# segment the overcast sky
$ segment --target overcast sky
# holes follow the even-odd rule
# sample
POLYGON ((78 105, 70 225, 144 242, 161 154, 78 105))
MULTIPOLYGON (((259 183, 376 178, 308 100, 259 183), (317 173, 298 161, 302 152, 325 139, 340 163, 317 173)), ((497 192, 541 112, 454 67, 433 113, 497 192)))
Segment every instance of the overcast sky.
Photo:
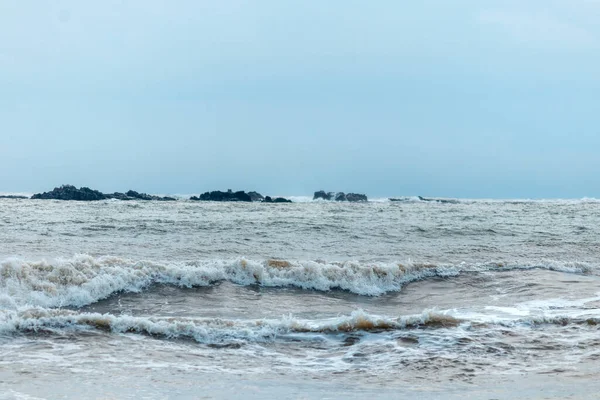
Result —
POLYGON ((0 0, 0 191, 42 191, 67 182, 107 191, 134 189, 158 193, 196 193, 213 189, 248 189, 276 195, 303 195, 319 189, 364 192, 372 196, 412 195, 499 198, 600 197, 600 0, 551 0, 287 1, 283 0, 227 1, 74 1, 0 0))

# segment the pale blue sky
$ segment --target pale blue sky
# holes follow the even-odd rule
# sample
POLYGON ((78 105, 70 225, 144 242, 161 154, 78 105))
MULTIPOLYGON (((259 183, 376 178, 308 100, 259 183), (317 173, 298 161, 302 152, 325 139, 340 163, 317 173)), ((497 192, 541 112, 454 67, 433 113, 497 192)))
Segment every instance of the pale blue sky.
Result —
POLYGON ((319 189, 364 192, 372 196, 413 195, 460 197, 600 197, 600 0, 310 1, 66 1, 0 0, 0 191, 41 191, 66 182, 107 191, 133 189, 162 193, 196 193, 212 189, 246 189, 281 195, 308 194, 319 189))

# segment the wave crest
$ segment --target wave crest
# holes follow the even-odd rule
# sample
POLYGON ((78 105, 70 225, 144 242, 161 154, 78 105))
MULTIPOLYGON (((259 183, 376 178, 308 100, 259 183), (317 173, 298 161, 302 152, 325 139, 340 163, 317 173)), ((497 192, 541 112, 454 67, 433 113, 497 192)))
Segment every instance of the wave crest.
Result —
POLYGON ((18 332, 31 332, 38 333, 60 331, 67 329, 74 330, 91 329, 115 333, 133 333, 168 339, 192 339, 200 343, 215 344, 239 341, 261 342, 270 341, 288 334, 302 333, 327 334, 358 332, 372 332, 424 328, 441 328, 457 326, 461 321, 451 316, 433 311, 426 311, 421 314, 392 318, 372 315, 360 310, 353 311, 350 315, 321 320, 307 320, 297 319, 290 315, 277 319, 243 320, 231 320, 216 318, 193 319, 187 318, 166 318, 119 316, 95 313, 79 313, 75 311, 60 309, 31 308, 18 311, 5 311, 0 314, 0 332, 4 334, 18 332))
POLYGON ((10 309, 25 305, 47 307, 84 306, 98 301, 120 291, 138 292, 153 284, 168 284, 182 287, 207 286, 219 281, 228 281, 242 285, 256 284, 269 287, 280 287, 289 286, 303 289, 325 291, 339 289, 362 295, 377 296, 389 292, 399 292, 404 284, 428 278, 457 276, 462 272, 475 272, 491 270, 507 270, 540 268, 573 273, 587 273, 597 270, 596 266, 574 262, 546 262, 522 264, 511 264, 497 263, 442 265, 419 263, 376 263, 275 260, 253 261, 242 258, 234 260, 210 260, 187 263, 180 262, 164 263, 149 261, 137 261, 115 257, 94 257, 86 255, 78 255, 70 259, 33 262, 10 258, 0 263, 0 306, 10 309))

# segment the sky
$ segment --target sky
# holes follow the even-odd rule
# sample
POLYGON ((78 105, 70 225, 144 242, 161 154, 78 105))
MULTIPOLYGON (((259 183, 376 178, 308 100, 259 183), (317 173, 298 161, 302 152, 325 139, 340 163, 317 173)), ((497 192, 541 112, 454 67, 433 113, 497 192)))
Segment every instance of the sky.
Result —
POLYGON ((0 0, 0 192, 38 192, 68 183, 108 192, 132 189, 154 193, 198 193, 216 189, 254 190, 273 195, 307 195, 319 189, 365 193, 373 197, 413 195, 473 198, 567 198, 600 197, 600 0, 467 0, 373 1, 335 0, 120 1, 0 0))

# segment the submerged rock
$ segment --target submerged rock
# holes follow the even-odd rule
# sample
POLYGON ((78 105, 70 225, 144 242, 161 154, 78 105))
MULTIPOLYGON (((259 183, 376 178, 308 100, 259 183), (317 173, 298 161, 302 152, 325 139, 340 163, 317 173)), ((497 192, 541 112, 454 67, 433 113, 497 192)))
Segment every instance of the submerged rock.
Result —
POLYGON ((420 196, 418 196, 418 199, 422 201, 429 202, 436 202, 442 204, 458 204, 459 202, 458 200, 454 199, 445 199, 431 198, 427 198, 420 196))
POLYGON ((116 193, 109 194, 105 194, 106 197, 110 199, 127 200, 133 200, 127 196, 127 195, 123 193, 115 192, 116 193))
POLYGON ((92 201, 103 200, 107 198, 104 194, 96 190, 93 190, 87 187, 82 187, 78 189, 74 186, 70 185, 62 185, 61 187, 55 188, 49 192, 34 194, 30 199, 48 199, 63 200, 86 201, 92 201))

